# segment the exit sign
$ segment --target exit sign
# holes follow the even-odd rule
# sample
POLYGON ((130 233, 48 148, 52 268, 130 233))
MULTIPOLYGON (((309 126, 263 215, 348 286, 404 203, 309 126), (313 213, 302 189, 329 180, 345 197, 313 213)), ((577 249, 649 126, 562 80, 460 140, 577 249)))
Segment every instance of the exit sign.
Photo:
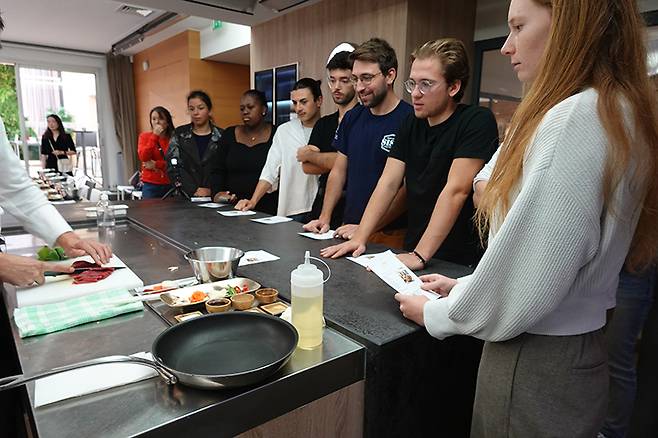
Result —
POLYGON ((212 27, 212 31, 217 30, 221 28, 223 24, 222 21, 218 20, 213 20, 212 27))

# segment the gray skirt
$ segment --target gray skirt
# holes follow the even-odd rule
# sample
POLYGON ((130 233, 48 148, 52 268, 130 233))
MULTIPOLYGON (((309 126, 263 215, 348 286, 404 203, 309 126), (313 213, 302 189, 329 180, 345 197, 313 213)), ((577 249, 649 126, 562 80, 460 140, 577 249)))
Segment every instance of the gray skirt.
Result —
POLYGON ((608 381, 607 355, 602 329, 582 335, 566 336, 547 336, 524 334, 505 342, 485 342, 479 369, 470 438, 545 438, 594 438, 603 424, 607 409, 608 381))

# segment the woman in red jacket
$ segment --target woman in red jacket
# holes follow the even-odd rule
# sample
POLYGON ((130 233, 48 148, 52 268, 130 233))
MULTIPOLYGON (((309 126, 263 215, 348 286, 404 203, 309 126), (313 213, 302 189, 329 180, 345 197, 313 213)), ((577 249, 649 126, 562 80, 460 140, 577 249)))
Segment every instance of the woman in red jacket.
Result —
POLYGON ((170 181, 166 171, 166 166, 165 155, 168 149, 170 139, 174 131, 174 128, 171 115, 168 110, 161 106, 157 106, 150 111, 150 123, 152 130, 140 134, 138 142, 138 155, 142 165, 141 179, 143 183, 142 194, 142 198, 161 198, 170 188, 170 181))

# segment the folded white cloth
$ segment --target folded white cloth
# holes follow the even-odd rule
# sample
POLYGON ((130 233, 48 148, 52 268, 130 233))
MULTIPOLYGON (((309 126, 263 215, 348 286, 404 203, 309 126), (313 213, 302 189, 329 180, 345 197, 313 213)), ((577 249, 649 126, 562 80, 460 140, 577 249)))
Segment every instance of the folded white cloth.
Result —
MULTIPOLYGON (((111 363, 77 369, 46 377, 35 382, 35 398, 34 402, 35 408, 67 399, 102 391, 111 388, 155 377, 159 374, 153 369, 146 366, 132 363, 111 363)), ((130 356, 153 360, 151 353, 139 352, 130 356)))

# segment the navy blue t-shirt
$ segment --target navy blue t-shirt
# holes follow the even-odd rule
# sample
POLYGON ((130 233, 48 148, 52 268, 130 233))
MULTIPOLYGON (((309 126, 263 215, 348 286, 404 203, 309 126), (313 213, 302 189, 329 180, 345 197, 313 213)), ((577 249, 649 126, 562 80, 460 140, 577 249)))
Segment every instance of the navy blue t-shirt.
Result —
POLYGON ((343 222, 347 224, 359 224, 371 195, 375 188, 384 168, 390 150, 402 121, 413 112, 413 106, 401 100, 394 110, 384 115, 373 115, 368 108, 358 105, 346 113, 339 126, 336 136, 335 145, 338 151, 347 156, 348 160, 346 198, 343 222))
POLYGON ((199 160, 203 160, 204 156, 209 144, 209 142, 212 136, 212 132, 205 135, 198 135, 193 132, 193 136, 199 155, 199 160))

